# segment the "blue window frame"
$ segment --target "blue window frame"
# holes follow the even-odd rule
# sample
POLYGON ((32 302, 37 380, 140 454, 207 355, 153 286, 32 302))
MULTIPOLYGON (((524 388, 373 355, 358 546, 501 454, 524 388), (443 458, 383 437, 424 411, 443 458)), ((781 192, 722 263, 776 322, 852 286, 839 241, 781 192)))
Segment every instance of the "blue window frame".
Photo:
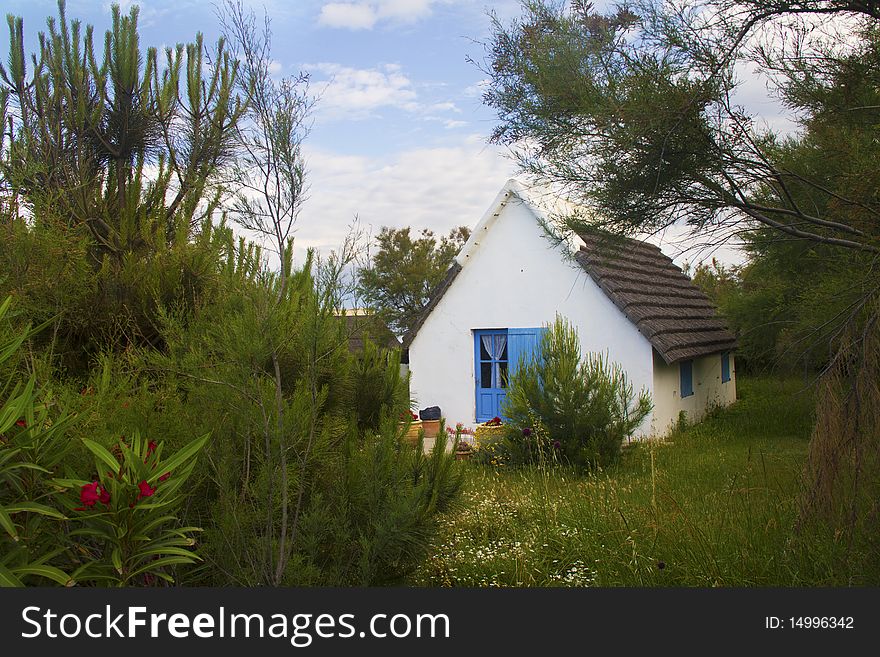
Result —
POLYGON ((722 383, 729 382, 731 378, 730 371, 730 356, 729 352, 724 352, 721 356, 721 379, 722 383))
POLYGON ((687 360, 680 363, 680 394, 682 398, 690 396, 694 394, 693 385, 693 360, 687 360))
POLYGON ((502 408, 508 385, 509 376, 515 372, 521 362, 534 356, 539 347, 544 328, 511 328, 509 329, 484 329, 474 330, 475 376, 475 419, 480 423, 502 415, 502 408))

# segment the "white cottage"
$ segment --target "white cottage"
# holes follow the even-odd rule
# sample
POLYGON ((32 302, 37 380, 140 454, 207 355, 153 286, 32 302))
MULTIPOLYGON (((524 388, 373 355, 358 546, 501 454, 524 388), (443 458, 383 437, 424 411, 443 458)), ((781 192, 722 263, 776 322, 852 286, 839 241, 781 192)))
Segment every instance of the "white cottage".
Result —
POLYGON ((658 247, 634 240, 584 235, 574 261, 548 239, 544 230, 549 218, 520 183, 508 181, 467 241, 414 328, 403 338, 411 376, 411 394, 420 406, 440 406, 448 424, 462 423, 471 426, 501 414, 506 376, 522 354, 531 352, 539 342, 542 329, 560 313, 576 327, 583 351, 605 352, 611 360, 620 363, 635 389, 646 388, 652 395, 654 410, 638 432, 642 436, 666 434, 684 411, 690 421, 699 420, 711 406, 725 406, 736 400, 734 358, 735 338, 717 316, 711 302, 658 247))

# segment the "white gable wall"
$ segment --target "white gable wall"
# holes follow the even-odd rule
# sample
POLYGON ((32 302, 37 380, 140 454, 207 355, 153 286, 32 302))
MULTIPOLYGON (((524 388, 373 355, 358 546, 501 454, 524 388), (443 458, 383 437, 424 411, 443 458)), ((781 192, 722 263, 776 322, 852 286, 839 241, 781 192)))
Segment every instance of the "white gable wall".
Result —
MULTIPOLYGON (((583 351, 607 352, 608 357, 622 365, 636 391, 643 387, 653 394, 652 346, 579 266, 566 260, 560 247, 553 247, 529 207, 512 194, 497 216, 481 223, 462 253, 462 269, 423 324, 409 348, 412 396, 420 407, 439 405, 448 424, 475 425, 474 350, 473 329, 538 327, 552 322, 557 312, 565 316, 577 329, 583 351)), ((650 433, 651 421, 649 417, 643 425, 642 436, 650 433)))

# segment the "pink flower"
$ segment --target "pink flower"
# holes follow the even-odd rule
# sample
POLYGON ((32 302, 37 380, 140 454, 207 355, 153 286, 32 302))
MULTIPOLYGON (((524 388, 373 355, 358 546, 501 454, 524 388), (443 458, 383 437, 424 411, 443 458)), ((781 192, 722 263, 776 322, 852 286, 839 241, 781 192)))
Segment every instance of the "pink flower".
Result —
POLYGON ((97 481, 82 486, 80 495, 80 499, 83 506, 75 508, 75 510, 86 510, 86 508, 94 506, 96 502, 100 500, 99 485, 97 481))
POLYGON ((138 500, 144 497, 150 497, 156 492, 156 488, 150 487, 146 480, 143 480, 138 484, 139 490, 138 500))
POLYGON ((160 476, 158 480, 161 482, 163 482, 169 478, 171 474, 170 472, 166 472, 166 473, 161 476, 160 476))

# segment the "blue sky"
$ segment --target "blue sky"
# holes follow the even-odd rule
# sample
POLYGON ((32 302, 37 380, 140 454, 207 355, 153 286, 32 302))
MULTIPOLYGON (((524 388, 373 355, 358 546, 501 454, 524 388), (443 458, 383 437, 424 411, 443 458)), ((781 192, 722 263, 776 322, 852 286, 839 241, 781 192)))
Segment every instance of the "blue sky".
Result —
MULTIPOLYGON (((265 9, 272 21, 274 69, 280 77, 304 71, 310 74, 312 91, 321 95, 315 110, 315 124, 305 147, 311 189, 296 232, 297 247, 335 248, 343 241, 356 215, 362 228, 375 234, 382 225, 429 228, 442 233, 457 225, 474 226, 515 167, 503 153, 485 143, 494 123, 493 113, 481 104, 480 85, 485 76, 468 58, 483 60, 482 42, 490 33, 489 9, 506 19, 519 14, 519 0, 476 1, 464 0, 264 0, 245 0, 260 15, 265 9)), ((217 39, 219 30, 213 2, 206 0, 145 0, 120 2, 123 8, 139 4, 141 47, 190 42, 200 30, 209 44, 217 39)), ((4 10, 23 17, 29 44, 34 44, 37 31, 44 29, 46 17, 57 13, 55 0, 6 0, 4 10)), ((110 2, 67 0, 67 15, 92 24, 101 35, 110 24, 110 2)), ((749 103, 772 118, 763 84, 746 88, 749 103)), ((736 253, 726 252, 724 260, 737 261, 736 253)))

